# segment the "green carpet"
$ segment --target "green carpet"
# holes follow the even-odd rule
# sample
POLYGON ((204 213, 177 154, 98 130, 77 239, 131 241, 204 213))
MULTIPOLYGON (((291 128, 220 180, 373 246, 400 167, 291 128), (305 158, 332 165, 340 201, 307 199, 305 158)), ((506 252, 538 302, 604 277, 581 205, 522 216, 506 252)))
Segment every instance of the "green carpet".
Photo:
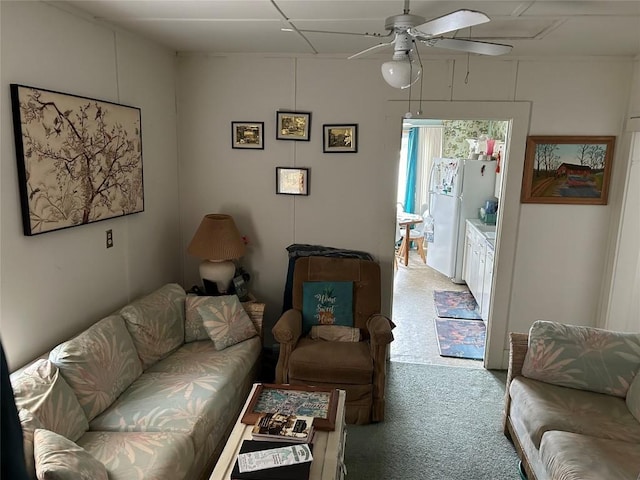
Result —
POLYGON ((345 458, 349 480, 516 480, 520 478, 518 471, 518 458, 512 445, 502 433, 501 417, 506 371, 490 371, 479 369, 391 362, 388 369, 387 400, 384 422, 362 426, 348 425, 345 458))

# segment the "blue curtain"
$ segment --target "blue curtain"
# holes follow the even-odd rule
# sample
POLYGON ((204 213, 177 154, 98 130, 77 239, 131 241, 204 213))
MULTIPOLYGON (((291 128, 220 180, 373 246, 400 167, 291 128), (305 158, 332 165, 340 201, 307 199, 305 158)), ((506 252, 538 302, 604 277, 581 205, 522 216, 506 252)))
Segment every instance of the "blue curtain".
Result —
POLYGON ((407 179, 405 197, 404 206, 405 212, 415 213, 416 183, 418 156, 418 128, 411 128, 408 136, 407 159, 407 179))

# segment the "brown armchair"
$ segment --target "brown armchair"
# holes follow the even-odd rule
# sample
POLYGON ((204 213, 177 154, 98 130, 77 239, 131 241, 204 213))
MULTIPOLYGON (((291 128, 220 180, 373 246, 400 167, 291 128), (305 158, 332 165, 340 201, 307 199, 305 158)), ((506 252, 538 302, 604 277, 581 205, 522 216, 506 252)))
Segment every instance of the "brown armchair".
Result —
POLYGON ((318 257, 306 257, 296 260, 293 278, 292 309, 284 312, 272 330, 275 339, 280 345, 279 357, 276 369, 276 383, 301 384, 343 389, 346 393, 346 422, 353 424, 363 424, 384 420, 387 347, 393 339, 392 331, 393 323, 380 313, 381 295, 380 268, 376 262, 352 258, 318 257), (353 281, 353 301, 354 327, 360 328, 360 342, 342 342, 313 339, 302 336, 302 317, 303 283, 308 281, 353 281))

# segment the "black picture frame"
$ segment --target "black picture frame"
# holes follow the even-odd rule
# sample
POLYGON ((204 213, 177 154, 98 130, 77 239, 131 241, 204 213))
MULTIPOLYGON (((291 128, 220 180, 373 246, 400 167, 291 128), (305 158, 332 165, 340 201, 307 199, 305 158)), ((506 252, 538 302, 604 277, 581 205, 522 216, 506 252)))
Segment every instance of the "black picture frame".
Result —
POLYGON ((309 195, 310 172, 310 168, 279 167, 276 167, 276 194, 289 195, 298 195, 305 196, 309 195))
POLYGON ((30 86, 10 84, 20 197, 24 235, 31 236, 128 215, 144 211, 144 198, 141 119, 141 108, 30 86), (88 183, 93 188, 85 188, 88 183))
POLYGON ((276 139, 281 140, 306 141, 310 141, 311 112, 277 111, 276 114, 276 139))
POLYGON ((357 153, 358 149, 358 124, 325 124, 323 127, 323 153, 357 153))
POLYGON ((235 149, 264 149, 264 122, 232 121, 231 124, 232 148, 235 149))

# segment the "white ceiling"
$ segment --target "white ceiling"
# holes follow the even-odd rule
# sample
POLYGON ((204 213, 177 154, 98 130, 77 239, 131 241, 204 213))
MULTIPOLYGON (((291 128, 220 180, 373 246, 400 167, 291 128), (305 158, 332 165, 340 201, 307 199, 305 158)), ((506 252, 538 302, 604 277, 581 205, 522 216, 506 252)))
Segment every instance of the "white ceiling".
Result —
MULTIPOLYGON (((280 31, 290 23, 299 30, 323 30, 362 33, 388 33, 384 30, 385 18, 403 13, 405 0, 92 0, 57 2, 57 4, 70 4, 92 16, 154 40, 178 52, 332 54, 348 55, 387 40, 362 36, 280 31)), ((466 29, 446 35, 514 45, 511 56, 564 55, 640 55, 640 0, 571 1, 549 0, 448 0, 411 0, 409 13, 431 19, 462 8, 482 11, 492 19, 489 23, 466 29)), ((420 51, 429 54, 448 53, 445 50, 420 46, 420 51)))

